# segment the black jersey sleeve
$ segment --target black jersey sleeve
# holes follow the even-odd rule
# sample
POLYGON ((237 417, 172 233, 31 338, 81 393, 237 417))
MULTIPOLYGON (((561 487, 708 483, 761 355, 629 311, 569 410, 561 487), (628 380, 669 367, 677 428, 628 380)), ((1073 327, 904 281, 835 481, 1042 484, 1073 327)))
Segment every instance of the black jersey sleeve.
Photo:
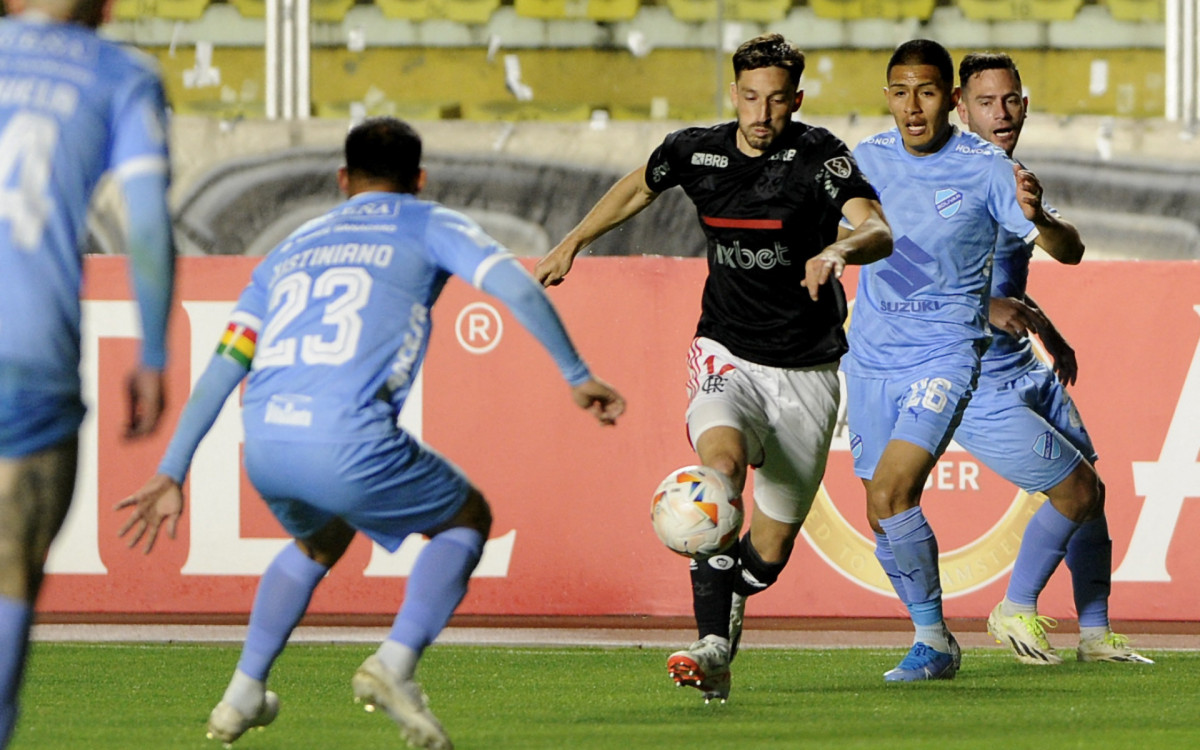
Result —
POLYGON ((652 191, 658 193, 680 184, 679 153, 678 141, 682 131, 675 131, 667 136, 662 143, 651 155, 647 163, 644 177, 647 185, 652 191))
POLYGON ((816 165, 817 169, 816 179, 820 184, 825 195, 840 213, 845 203, 854 198, 865 198, 871 200, 878 200, 878 194, 858 166, 850 150, 845 143, 831 134, 822 139, 821 157, 816 165))

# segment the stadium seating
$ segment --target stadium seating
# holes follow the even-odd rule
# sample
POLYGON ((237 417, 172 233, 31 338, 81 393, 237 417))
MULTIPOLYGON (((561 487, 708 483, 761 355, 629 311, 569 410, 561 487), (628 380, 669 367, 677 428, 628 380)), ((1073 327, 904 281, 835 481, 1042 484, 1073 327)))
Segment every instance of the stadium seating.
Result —
POLYGON ((857 20, 873 18, 886 18, 890 19, 913 18, 927 20, 931 17, 937 0, 809 0, 809 5, 818 17, 842 20, 857 20))
POLYGON ((1032 20, 1037 21, 1068 21, 1073 20, 1084 0, 955 0, 955 4, 960 8, 966 18, 971 20, 988 21, 998 20, 1003 21, 1032 20))
POLYGON ((375 4, 379 7, 384 16, 388 18, 415 21, 422 21, 435 16, 431 0, 374 0, 375 4))
POLYGON ((134 20, 147 17, 156 17, 169 20, 186 21, 192 21, 200 19, 211 0, 116 0, 113 7, 113 17, 117 20, 134 20))
POLYGON ((779 21, 786 17, 793 0, 726 0, 726 9, 727 17, 731 20, 767 23, 779 21))
POLYGON ((500 0, 437 0, 442 16, 451 21, 466 24, 486 24, 500 5, 500 0))
POLYGON ((587 0, 587 17, 592 20, 600 22, 627 21, 634 18, 639 10, 640 0, 587 0))
POLYGON ((566 17, 567 0, 514 0, 514 9, 517 15, 523 17, 549 20, 554 19, 561 19, 566 17))
MULTIPOLYGON (((354 5, 355 0, 310 0, 310 16, 313 21, 328 22, 338 22, 343 20, 350 7, 354 5)), ((266 12, 266 0, 228 0, 234 6, 244 18, 265 18, 266 12)), ((166 0, 173 2, 183 2, 186 0, 166 0)), ((165 0, 156 0, 161 4, 165 0)))
POLYGON ((703 22, 717 19, 717 0, 665 0, 671 13, 677 20, 687 22, 703 22))
POLYGON ((1141 22, 1145 21, 1160 22, 1165 19, 1165 0, 1103 0, 1103 4, 1107 6, 1110 14, 1115 20, 1129 22, 1141 22))

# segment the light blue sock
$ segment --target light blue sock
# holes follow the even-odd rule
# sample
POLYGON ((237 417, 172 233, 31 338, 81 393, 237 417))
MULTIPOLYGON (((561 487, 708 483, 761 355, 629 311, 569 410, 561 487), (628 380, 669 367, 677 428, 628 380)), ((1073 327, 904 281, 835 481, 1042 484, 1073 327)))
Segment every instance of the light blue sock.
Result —
POLYGON ((904 592, 902 599, 907 605, 914 624, 918 627, 939 625, 942 621, 942 593, 939 575, 937 541, 920 507, 916 506, 889 518, 880 520, 893 554, 904 592))
POLYGON ((405 597, 388 638, 412 650, 418 657, 443 629, 466 592, 469 578, 480 558, 485 540, 477 530, 462 527, 456 527, 435 535, 420 554, 409 577, 405 597))
POLYGON ((0 748, 6 747, 16 723, 18 708, 18 700, 27 651, 28 640, 32 617, 32 609, 26 601, 0 596, 0 748))
POLYGON ((1111 591, 1112 557, 1112 545, 1106 518, 1102 517, 1084 522, 1070 538, 1066 547, 1065 562, 1071 573, 1075 603, 1078 615, 1080 628, 1090 627, 1107 629, 1109 625, 1108 602, 1111 591))
POLYGON ((245 643, 237 668, 251 678, 265 682, 272 664, 287 643, 288 638, 306 610, 313 592, 329 569, 307 557, 293 542, 287 545, 273 560, 260 580, 251 614, 245 643))
POLYGON ((875 532, 876 543, 875 554, 895 592, 903 604, 908 607, 907 595, 897 563, 886 534, 875 532))
POLYGON ((1006 598, 1015 604, 1023 606, 1036 606, 1038 597, 1066 553, 1068 541, 1080 526, 1056 510, 1050 502, 1046 500, 1034 514, 1026 527, 1007 589, 1006 598))

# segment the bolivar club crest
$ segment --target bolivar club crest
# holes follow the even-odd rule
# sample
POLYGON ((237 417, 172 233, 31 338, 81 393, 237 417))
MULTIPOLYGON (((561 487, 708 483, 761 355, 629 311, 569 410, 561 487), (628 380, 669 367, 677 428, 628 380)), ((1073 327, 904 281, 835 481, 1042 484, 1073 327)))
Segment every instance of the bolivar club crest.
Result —
POLYGON ((952 189, 943 189, 935 191, 935 205, 939 215, 946 219, 950 218, 958 212, 962 205, 963 195, 960 191, 952 189))
POLYGON ((840 156, 831 159, 824 162, 824 165, 829 172, 835 176, 842 179, 848 178, 852 172, 852 166, 849 158, 845 156, 840 156))

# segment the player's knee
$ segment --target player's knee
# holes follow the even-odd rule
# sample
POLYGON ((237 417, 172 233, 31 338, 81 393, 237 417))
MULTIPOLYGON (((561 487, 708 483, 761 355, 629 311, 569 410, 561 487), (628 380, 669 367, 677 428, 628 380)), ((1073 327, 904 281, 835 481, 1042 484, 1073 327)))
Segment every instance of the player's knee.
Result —
POLYGON ((10 599, 31 601, 33 597, 30 590, 31 576, 31 560, 28 545, 23 543, 19 528, 5 526, 0 528, 0 595, 10 599))
POLYGON ((1066 517, 1077 523, 1096 517, 1103 509, 1103 484, 1094 470, 1087 463, 1082 463, 1070 475, 1047 493, 1055 508, 1066 517))
POLYGON ((477 530, 486 540, 490 534, 493 519, 490 506, 484 497, 478 489, 471 487, 464 505, 453 521, 452 525, 465 527, 477 530))

